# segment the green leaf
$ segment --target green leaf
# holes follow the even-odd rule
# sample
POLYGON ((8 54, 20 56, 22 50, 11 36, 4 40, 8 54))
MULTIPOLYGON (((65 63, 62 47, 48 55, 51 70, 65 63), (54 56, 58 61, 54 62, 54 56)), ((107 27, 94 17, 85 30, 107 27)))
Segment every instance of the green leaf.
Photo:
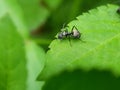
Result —
POLYGON ((81 70, 76 70, 72 72, 64 72, 59 75, 54 77, 47 81, 43 88, 43 90, 119 90, 120 88, 119 84, 120 82, 120 76, 119 78, 114 76, 110 72, 106 71, 104 71, 92 70, 88 72, 81 70))
POLYGON ((10 19, 8 15, 4 17, 5 18, 0 19, 0 44, 1 42, 0 47, 0 90, 25 90, 26 84, 27 73, 26 66, 24 44, 22 37, 20 36, 16 30, 16 28, 13 23, 11 19, 10 19))
POLYGON ((40 26, 44 24, 48 17, 49 17, 51 10, 53 10, 58 7, 60 3, 62 0, 56 0, 53 2, 52 2, 49 0, 18 0, 19 4, 20 4, 23 11, 24 13, 26 23, 27 21, 27 25, 29 29, 30 30, 34 30, 40 26))
POLYGON ((6 15, 4 18, 0 19, 0 54, 1 52, 0 57, 0 90, 35 90, 40 90, 40 89, 44 83, 45 82, 38 82, 37 83, 36 78, 38 75, 40 70, 42 70, 44 63, 45 56, 45 52, 34 43, 32 41, 28 40, 25 41, 27 43, 24 43, 24 40, 21 36, 20 33, 19 35, 15 26, 9 16, 10 15, 6 15))
POLYGON ((112 5, 106 5, 108 6, 103 6, 99 7, 96 9, 91 10, 87 13, 83 13, 83 15, 79 16, 76 20, 72 21, 68 26, 69 26, 69 31, 71 31, 71 28, 75 25, 82 34, 81 39, 83 40, 71 39, 71 43, 72 45, 71 47, 68 39, 62 40, 55 39, 51 44, 50 46, 50 50, 47 52, 46 59, 46 66, 43 70, 39 77, 40 80, 45 80, 52 77, 53 76, 59 74, 63 71, 68 70, 80 69, 87 70, 95 69, 102 70, 108 70, 112 72, 116 75, 120 75, 120 50, 120 17, 116 12, 116 11, 118 8, 118 6, 112 5))
MULTIPOLYGON (((49 9, 53 9, 52 10, 56 9, 63 0, 56 0, 53 2, 50 0, 43 0, 44 4, 45 3, 48 5, 49 9)), ((42 0, 41 0, 41 1, 42 1, 42 0)))
POLYGON ((27 90, 40 90, 42 86, 44 83, 45 82, 40 82, 36 81, 36 78, 41 70, 43 69, 45 58, 45 53, 43 49, 37 46, 34 42, 30 41, 27 41, 26 44, 26 49, 27 57, 28 61, 27 59, 27 65, 28 77, 27 86, 28 86, 27 90))
POLYGON ((22 9, 24 13, 25 19, 27 23, 27 25, 29 29, 30 30, 34 30, 45 23, 46 20, 50 13, 46 8, 41 5, 40 4, 40 0, 18 0, 19 4, 20 4, 22 9))
POLYGON ((35 44, 29 39, 28 30, 27 26, 25 22, 23 12, 20 6, 16 0, 0 0, 0 40, 0 54, 1 52, 0 61, 0 90, 40 90, 43 84, 43 82, 37 82, 36 79, 38 75, 40 69, 41 71, 44 64, 43 62, 44 60, 44 55, 45 55, 44 51, 35 44))
POLYGON ((19 29, 20 28, 20 29, 19 31, 26 36, 28 30, 34 30, 40 25, 44 24, 46 20, 49 15, 49 11, 47 9, 40 5, 40 4, 39 0, 0 0, 0 11, 1 9, 0 17, 4 16, 6 13, 10 14, 11 17, 19 29), (23 29, 21 29, 21 28, 25 28, 23 29))
POLYGON ((1 17, 0 18, 4 17, 7 13, 8 14, 16 27, 18 31, 21 35, 23 38, 28 38, 28 31, 27 33, 28 30, 26 26, 24 18, 23 13, 20 7, 20 5, 15 1, 17 0, 0 0, 1 5, 0 8, 1 11, 0 12, 3 12, 1 13, 0 14, 1 17))

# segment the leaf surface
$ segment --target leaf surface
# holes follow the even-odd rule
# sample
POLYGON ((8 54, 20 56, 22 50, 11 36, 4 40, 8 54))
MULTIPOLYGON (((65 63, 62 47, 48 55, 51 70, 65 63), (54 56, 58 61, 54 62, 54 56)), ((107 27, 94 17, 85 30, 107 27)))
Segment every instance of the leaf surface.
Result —
POLYGON ((36 81, 36 77, 38 76, 40 71, 43 69, 45 58, 45 53, 43 49, 37 46, 34 42, 30 41, 27 41, 26 43, 26 47, 27 61, 27 67, 28 75, 27 80, 28 78, 27 82, 27 86, 28 86, 27 90, 40 90, 42 86, 44 83, 45 82, 42 82, 36 81))
POLYGON ((62 40, 55 39, 51 44, 50 46, 50 50, 47 52, 46 59, 46 65, 39 77, 40 80, 45 80, 51 77, 60 73, 65 70, 69 70, 70 71, 76 69, 90 70, 93 69, 104 70, 108 70, 119 76, 120 74, 120 49, 120 18, 119 14, 115 13, 118 8, 118 6, 112 5, 108 5, 106 6, 101 6, 96 9, 91 10, 87 13, 83 13, 83 15, 81 15, 75 20, 69 23, 68 26, 69 31, 71 31, 72 27, 75 25, 82 34, 81 39, 82 40, 72 39, 71 40, 72 47, 71 45, 70 47, 70 43, 68 39, 62 40))
POLYGON ((40 6, 40 1, 38 0, 0 0, 0 11, 1 9, 0 17, 4 16, 7 12, 8 15, 9 13, 11 17, 14 21, 16 25, 22 28, 23 28, 25 29, 20 31, 27 33, 28 30, 34 30, 45 23, 46 20, 49 15, 49 11, 44 7, 41 4, 40 6), (24 26, 25 25, 27 26, 24 26))
POLYGON ((21 7, 17 1, 18 0, 0 0, 0 40, 0 54, 1 52, 0 59, 0 90, 33 90, 33 88, 36 90, 40 90, 40 87, 41 89, 43 83, 41 82, 37 82, 36 80, 37 75, 38 77, 39 70, 41 70, 44 64, 44 55, 45 55, 44 51, 29 39, 28 30, 24 16, 24 14, 21 7), (26 42, 30 41, 29 42, 29 43, 26 42), (31 55, 32 54, 34 55, 31 55))
POLYGON ((9 16, 7 16, 1 19, 0 20, 0 44, 1 42, 0 47, 0 90, 25 90, 26 84, 27 71, 26 70, 26 63, 25 59, 26 60, 25 56, 24 43, 22 38, 18 33, 16 30, 16 28, 13 23, 11 19, 10 20, 9 16))

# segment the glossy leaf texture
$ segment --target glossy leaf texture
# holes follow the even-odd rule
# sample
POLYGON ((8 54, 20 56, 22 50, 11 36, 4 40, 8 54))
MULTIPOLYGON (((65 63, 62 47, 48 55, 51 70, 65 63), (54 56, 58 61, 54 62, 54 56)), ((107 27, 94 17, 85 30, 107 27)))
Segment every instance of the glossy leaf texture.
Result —
POLYGON ((68 39, 61 40, 55 39, 50 45, 50 50, 47 52, 46 57, 46 65, 41 74, 40 74, 38 79, 41 80, 46 80, 56 75, 57 75, 66 70, 71 71, 77 69, 81 69, 85 71, 88 71, 93 69, 102 70, 107 70, 111 72, 115 75, 119 76, 120 74, 120 49, 120 16, 116 11, 118 8, 118 6, 114 5, 108 5, 104 6, 101 6, 95 9, 93 9, 86 13, 84 13, 76 18, 76 20, 74 20, 68 24, 69 28, 68 26, 69 33, 74 25, 75 25, 79 31, 81 34, 82 32, 81 40, 71 38, 70 43, 68 39), (71 42, 71 46, 70 44, 71 42))

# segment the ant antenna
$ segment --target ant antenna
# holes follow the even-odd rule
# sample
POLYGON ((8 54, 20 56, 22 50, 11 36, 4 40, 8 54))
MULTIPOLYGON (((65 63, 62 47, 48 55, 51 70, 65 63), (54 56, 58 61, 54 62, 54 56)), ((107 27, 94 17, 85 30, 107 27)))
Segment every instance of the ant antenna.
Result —
POLYGON ((75 25, 72 27, 72 31, 75 27, 76 30, 78 30, 75 25))
POLYGON ((64 23, 62 28, 64 28, 66 24, 67 23, 64 23))
POLYGON ((69 27, 66 23, 64 23, 62 28, 69 27))

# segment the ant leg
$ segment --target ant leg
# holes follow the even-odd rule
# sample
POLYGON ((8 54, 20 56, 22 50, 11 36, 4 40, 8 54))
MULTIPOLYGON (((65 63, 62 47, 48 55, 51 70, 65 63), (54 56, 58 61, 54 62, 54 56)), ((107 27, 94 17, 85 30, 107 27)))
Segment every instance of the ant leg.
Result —
POLYGON ((66 27, 69 27, 67 24, 66 27))
POLYGON ((75 27, 76 30, 78 30, 76 26, 75 25, 72 27, 72 31, 75 27))
POLYGON ((68 29, 65 29, 65 35, 67 39, 68 36, 68 29))
POLYGON ((74 27, 77 31, 78 30, 76 26, 74 24, 73 28, 72 26, 71 35, 73 32, 74 27))
POLYGON ((73 29, 76 27, 74 26, 73 25, 71 32, 71 36, 73 33, 73 29))
POLYGON ((71 41, 69 36, 69 41, 71 48, 72 46, 71 41))
POLYGON ((67 23, 64 23, 62 28, 64 28, 66 24, 67 23))
POLYGON ((78 30, 76 26, 73 27, 77 30, 78 30))
POLYGON ((74 25, 72 28, 72 32, 75 27, 74 25))
POLYGON ((87 42, 81 39, 79 39, 81 42, 85 43, 87 42))
POLYGON ((62 28, 68 27, 70 26, 66 25, 66 23, 64 23, 62 28))
POLYGON ((80 38, 78 39, 84 43, 85 43, 87 42, 80 38))

